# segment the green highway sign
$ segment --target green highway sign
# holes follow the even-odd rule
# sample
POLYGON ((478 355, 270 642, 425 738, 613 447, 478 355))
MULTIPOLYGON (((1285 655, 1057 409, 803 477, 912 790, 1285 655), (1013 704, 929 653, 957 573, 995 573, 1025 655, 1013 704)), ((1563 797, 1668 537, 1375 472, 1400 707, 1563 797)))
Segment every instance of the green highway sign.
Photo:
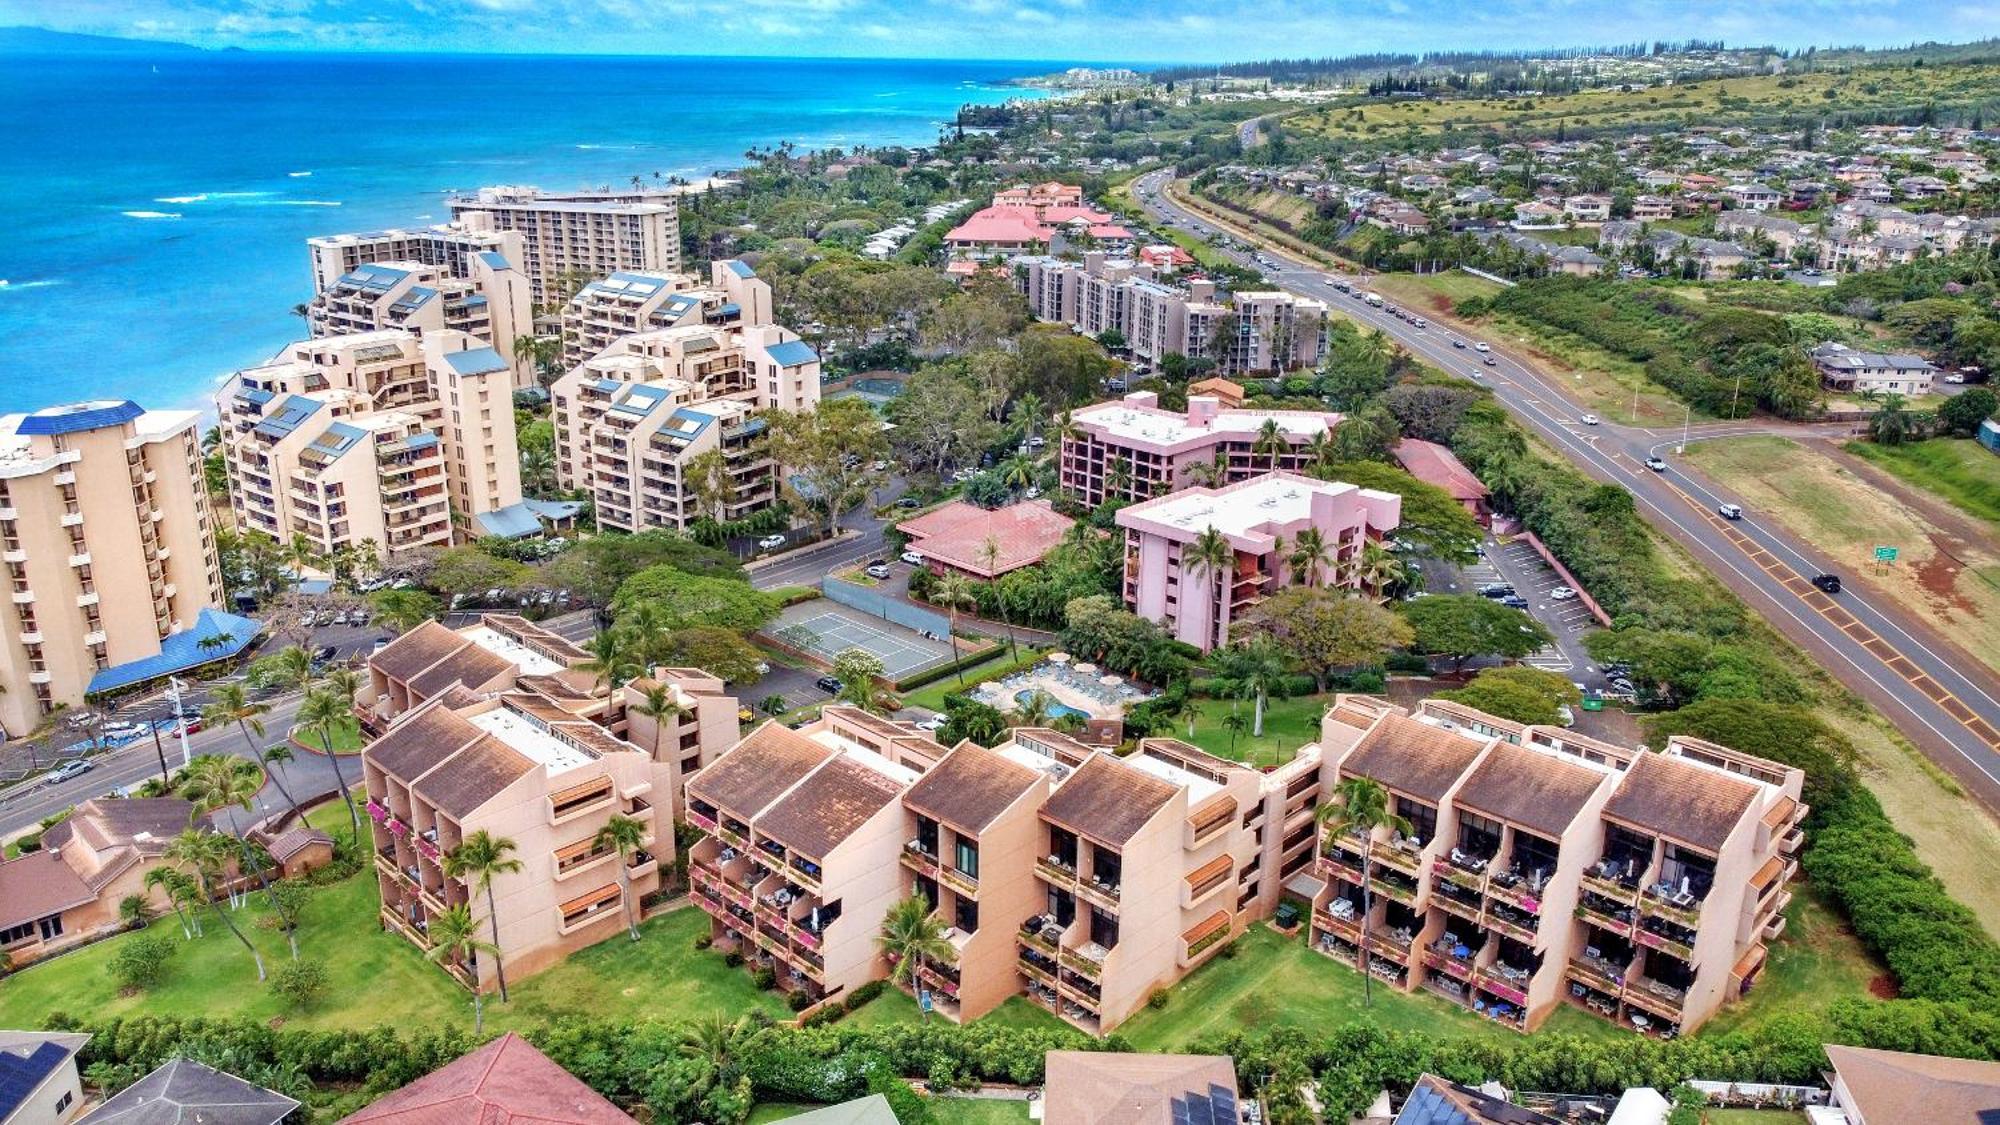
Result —
POLYGON ((1898 557, 1898 548, 1894 546, 1877 546, 1874 550, 1875 560, 1879 563, 1893 563, 1898 557))

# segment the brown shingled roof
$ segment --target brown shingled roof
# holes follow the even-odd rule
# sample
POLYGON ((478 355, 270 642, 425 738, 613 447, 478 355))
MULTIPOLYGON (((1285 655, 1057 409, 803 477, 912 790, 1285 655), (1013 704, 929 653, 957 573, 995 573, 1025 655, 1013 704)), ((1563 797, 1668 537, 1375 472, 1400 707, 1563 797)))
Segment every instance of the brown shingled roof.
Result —
POLYGON ((1109 754, 1093 754, 1071 777, 1057 788, 1043 807, 1043 816, 1088 838, 1113 847, 1123 847, 1179 790, 1174 784, 1130 766, 1109 754))
POLYGON ((455 819, 463 819, 517 779, 536 767, 532 761, 494 738, 483 738, 413 783, 412 791, 455 819))
POLYGON ((56 853, 44 850, 0 863, 0 929, 29 922, 93 901, 96 895, 56 853))
POLYGON ((397 778, 409 783, 462 748, 483 737, 481 730, 440 701, 405 716, 365 750, 365 759, 397 778))
POLYGON ((476 644, 466 643, 458 651, 407 681, 411 690, 428 698, 456 683, 471 688, 484 684, 516 668, 513 662, 476 644))
POLYGON ((1994 1111, 2000 1109, 2000 1063, 1828 1044, 1825 1050, 1857 1110, 1870 1121, 1911 1121, 1920 1119, 1927 1125, 1981 1125, 1992 1120, 1994 1111))
POLYGON ((452 630, 437 622, 428 620, 395 640, 371 657, 369 664, 391 678, 404 681, 430 667, 459 649, 471 643, 452 630))
POLYGON ((1040 772, 972 742, 963 742, 909 788, 903 798, 906 806, 952 827, 956 831, 976 836, 1033 786, 1040 772))
POLYGON ((91 799, 79 804, 70 817, 47 831, 44 836, 44 847, 59 848, 73 837, 81 844, 98 851, 133 845, 147 855, 160 855, 175 836, 195 822, 193 803, 178 797, 155 798, 91 799))
POLYGON ((1559 839, 1608 775, 1560 758, 1501 741, 1495 744, 1457 793, 1455 803, 1499 820, 1510 822, 1553 840, 1559 839))
POLYGON ((868 820, 896 800, 904 790, 901 783, 847 756, 828 761, 752 822, 754 828, 804 855, 822 860, 868 820))
POLYGON ((1382 717, 1339 767, 1345 773, 1368 777, 1390 788, 1432 803, 1439 801, 1484 748, 1487 742, 1390 712, 1382 717))
POLYGON ((1072 1051, 1047 1052, 1043 1120, 1068 1125, 1162 1125, 1176 1120, 1176 1106, 1202 1102, 1211 1117, 1214 1109, 1236 1102, 1235 1070, 1228 1056, 1204 1056, 1072 1051))
POLYGON ((834 756, 836 752, 772 720, 757 728, 729 751, 690 777, 686 786, 687 793, 747 819, 753 817, 821 763, 834 756))
POLYGON ((1604 810, 1605 815, 1707 851, 1718 852, 1758 792, 1754 783, 1668 755, 1645 752, 1636 756, 1604 810))
POLYGON ((629 1125, 634 1120, 511 1031, 343 1119, 341 1125, 376 1123, 386 1125, 629 1125))

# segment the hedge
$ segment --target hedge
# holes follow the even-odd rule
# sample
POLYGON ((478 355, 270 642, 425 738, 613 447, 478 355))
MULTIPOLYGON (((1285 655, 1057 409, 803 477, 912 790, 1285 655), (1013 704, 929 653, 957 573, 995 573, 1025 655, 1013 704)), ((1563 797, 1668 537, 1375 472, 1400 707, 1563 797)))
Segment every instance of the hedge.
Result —
MULTIPOLYGON (((1004 653, 1006 646, 1003 642, 988 642, 986 647, 951 662, 918 672, 896 682, 895 691, 909 692, 956 674, 960 670, 971 672, 994 660, 996 653, 1004 653)), ((1033 665, 1041 659, 1041 651, 1021 646, 1022 652, 1016 660, 994 662, 992 669, 981 674, 981 680, 993 679, 1033 665)))

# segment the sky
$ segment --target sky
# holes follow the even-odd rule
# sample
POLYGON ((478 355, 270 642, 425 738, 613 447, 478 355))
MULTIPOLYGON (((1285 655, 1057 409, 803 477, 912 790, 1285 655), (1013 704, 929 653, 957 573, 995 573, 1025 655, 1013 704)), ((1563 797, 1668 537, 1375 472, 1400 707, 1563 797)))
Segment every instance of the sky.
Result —
POLYGON ((1507 49, 1699 38, 1744 45, 1899 45, 1929 39, 1964 41, 2000 35, 2000 4, 1963 0, 424 0, 422 0, 0 0, 0 25, 32 25, 56 30, 262 49, 295 49, 1012 59, 1058 59, 1082 62, 1201 62, 1438 49, 1507 49))

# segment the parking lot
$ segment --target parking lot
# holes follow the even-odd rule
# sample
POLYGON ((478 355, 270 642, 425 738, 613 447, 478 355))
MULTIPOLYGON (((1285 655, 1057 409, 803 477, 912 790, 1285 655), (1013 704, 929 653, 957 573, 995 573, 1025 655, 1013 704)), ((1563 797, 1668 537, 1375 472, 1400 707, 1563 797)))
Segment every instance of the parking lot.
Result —
POLYGON ((1596 626, 1591 614, 1578 599, 1559 600, 1549 595, 1566 584, 1524 541, 1502 545, 1489 537, 1482 546, 1483 556, 1473 564, 1461 567, 1433 559, 1424 559, 1425 589, 1432 593, 1478 593, 1481 587, 1504 582, 1513 586, 1517 595, 1528 603, 1525 610, 1554 634, 1555 643, 1523 659, 1524 664, 1565 675, 1588 688, 1603 688, 1606 680, 1582 645, 1582 638, 1596 626))

